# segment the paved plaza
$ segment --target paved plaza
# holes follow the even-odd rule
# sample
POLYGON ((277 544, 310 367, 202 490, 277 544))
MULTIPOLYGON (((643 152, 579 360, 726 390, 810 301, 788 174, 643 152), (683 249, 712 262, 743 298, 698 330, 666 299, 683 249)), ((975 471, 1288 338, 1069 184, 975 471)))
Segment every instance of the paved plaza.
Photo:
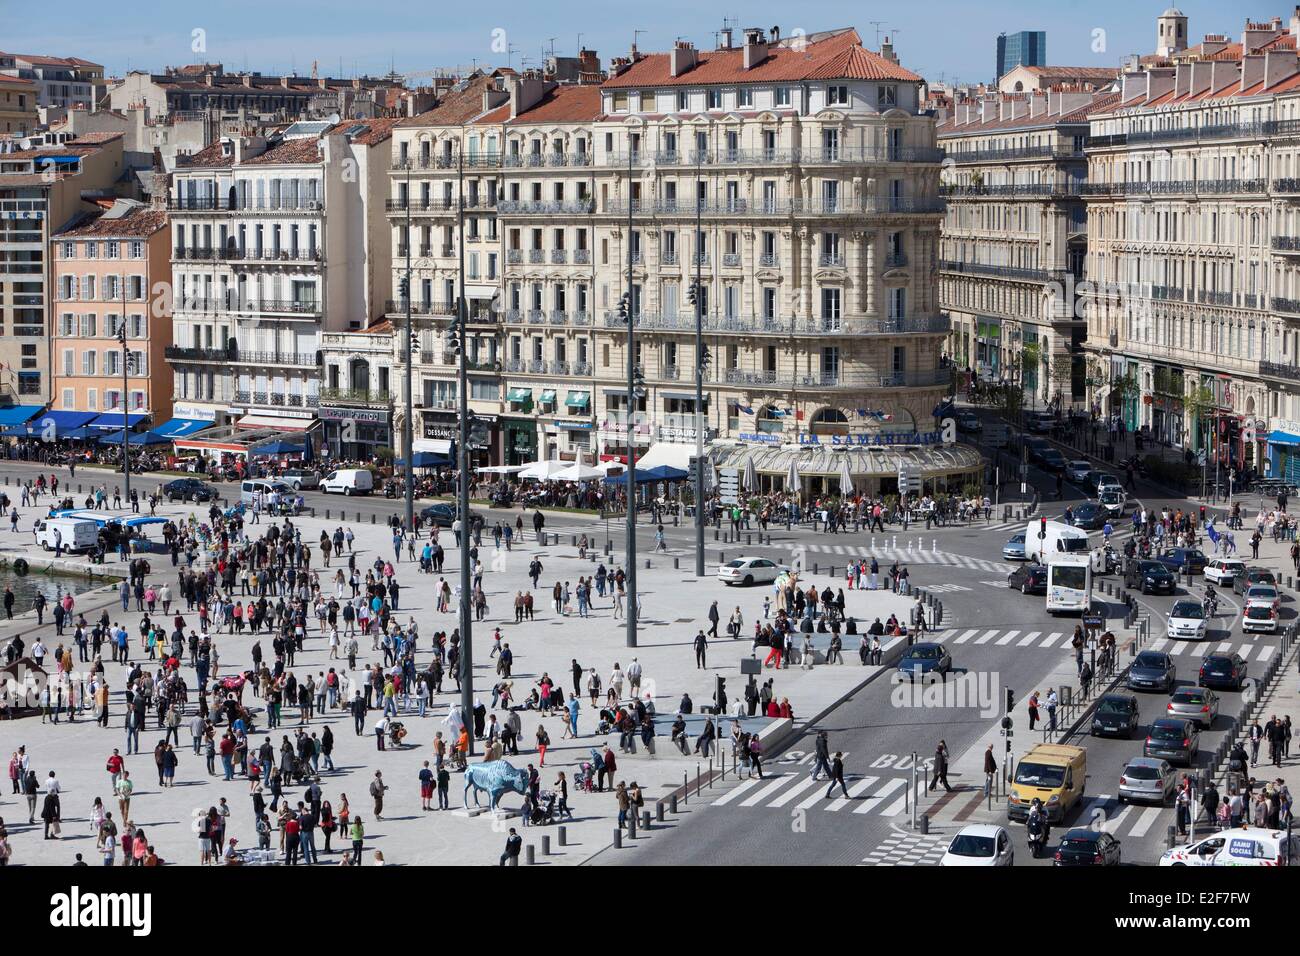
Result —
MULTIPOLYGON (((641 694, 650 693, 658 716, 655 753, 648 754, 638 737, 635 754, 620 752, 618 734, 600 736, 583 675, 577 739, 562 739, 563 719, 521 711, 520 754, 505 758, 518 769, 539 763, 535 730, 544 724, 551 741, 541 773, 542 790, 553 790, 559 771, 573 779, 594 748, 612 745, 618 765, 612 780, 640 784, 647 808, 710 769, 709 760, 680 754, 668 741, 668 727, 684 693, 692 697, 696 713, 712 704, 715 674, 725 677, 731 702, 744 693, 738 661, 752 655, 750 637, 772 587, 726 588, 715 579, 716 553, 711 544, 708 578, 694 578, 692 553, 651 553, 654 533, 645 527, 638 577, 642 606, 637 648, 627 648, 625 623, 614 616, 610 598, 597 598, 588 618, 554 611, 550 587, 594 573, 600 560, 581 559, 569 536, 587 530, 595 539, 600 526, 579 517, 552 515, 549 524, 559 535, 540 547, 531 531, 508 552, 496 552, 486 532, 481 553, 489 611, 473 630, 475 696, 503 721, 505 714, 491 705, 497 660, 489 656, 496 627, 513 654, 514 697, 520 703, 545 672, 567 693, 573 690, 572 663, 597 670, 605 690, 617 664, 625 673, 636 659, 643 671, 641 694), (527 571, 534 556, 543 563, 532 622, 514 623, 513 597, 531 586, 527 571), (717 600, 720 638, 708 640, 707 666, 698 668, 693 643, 717 600), (726 621, 736 607, 743 616, 742 640, 728 639, 726 621)), ((320 787, 337 812, 345 793, 354 814, 366 820, 366 850, 379 849, 390 864, 496 863, 508 826, 519 826, 517 793, 501 799, 507 814, 464 813, 461 774, 451 776, 448 812, 422 812, 418 775, 437 732, 455 740, 446 718, 460 698, 450 674, 422 718, 413 706, 397 716, 410 730, 404 747, 379 752, 370 730, 380 711, 367 714, 365 736, 356 736, 352 716, 340 709, 306 721, 305 732, 319 734, 327 723, 335 736, 334 773, 320 769, 320 787), (377 770, 389 786, 382 820, 374 820, 368 790, 377 770)), ((98 862, 90 819, 94 798, 116 810, 106 762, 115 747, 126 753, 123 692, 126 668, 104 660, 111 694, 109 727, 97 727, 89 710, 77 722, 43 723, 38 715, 0 724, 5 758, 22 745, 42 783, 53 769, 62 789, 62 839, 44 841, 38 800, 36 823, 30 825, 24 796, 0 792, 0 814, 9 830, 14 864, 67 864, 76 852, 98 862)), ((248 848, 257 844, 249 780, 208 774, 203 756, 193 754, 187 718, 194 710, 194 670, 186 663, 182 670, 191 688, 190 709, 182 723, 175 787, 160 789, 152 755, 163 734, 152 715, 140 737, 140 754, 126 758, 136 787, 129 813, 164 860, 189 866, 199 863, 197 818, 224 798, 230 810, 226 833, 248 848)), ((773 745, 843 699, 879 669, 860 665, 855 637, 845 636, 845 664, 763 671, 777 699, 789 698, 795 726, 763 718, 747 724, 773 745)), ((555 826, 519 830, 541 861, 540 836, 551 835, 549 863, 579 863, 612 844, 618 808, 613 794, 579 792, 570 784, 566 846, 560 848, 555 826)), ((395 618, 419 627, 417 665, 424 668, 434 631, 453 631, 458 615, 437 611, 436 588, 440 576, 457 587, 459 554, 450 530, 439 537, 448 557, 441 574, 423 574, 404 552, 396 568, 402 591, 395 618)), ((326 593, 333 593, 333 568, 322 568, 315 544, 322 530, 353 529, 359 570, 393 556, 391 531, 381 522, 328 520, 319 514, 292 519, 313 552, 312 564, 326 593)), ((77 611, 93 622, 104 608, 133 635, 132 660, 141 661, 138 611, 123 612, 116 585, 100 586, 77 597, 77 611)), ((864 632, 874 617, 906 616, 912 601, 886 591, 846 592, 847 610, 864 632)), ((329 659, 327 638, 309 614, 309 634, 291 669, 301 682, 333 667, 346 674, 347 659, 329 659)), ((20 532, 0 532, 0 555, 26 558, 37 573, 54 563, 34 547, 29 529, 44 507, 20 508, 20 532)), ((20 608, 16 619, 0 623, 0 644, 21 633, 29 649, 38 635, 51 651, 71 637, 57 638, 48 613, 39 628, 33 612, 20 608)), ((221 676, 251 669, 253 636, 214 632, 221 676)), ((284 706, 284 725, 268 732, 260 701, 246 689, 243 699, 255 709, 257 732, 248 736, 252 751, 269 735, 275 748, 298 728, 298 709, 284 706)), ((170 583, 188 627, 197 626, 197 612, 186 612, 168 555, 154 552, 149 584, 170 583)), ((160 517, 206 520, 206 506, 159 505, 160 517)), ((382 659, 368 638, 360 641, 358 668, 382 659)), ((840 589, 825 567, 801 580, 840 589)), ((305 785, 284 787, 291 807, 304 797, 305 785)), ((250 537, 263 533, 272 519, 244 526, 250 537)), ((60 568, 85 567, 85 558, 63 558, 60 568)), ((722 719, 719 735, 730 736, 731 719, 722 719)), ((259 637, 269 662, 271 634, 259 637)), ((123 567, 111 557, 104 570, 117 573, 123 567)), ((697 715, 689 725, 693 736, 703 722, 697 715)), ((636 844, 625 840, 623 853, 635 853, 636 844)), ((619 565, 600 553, 610 571, 619 565)))

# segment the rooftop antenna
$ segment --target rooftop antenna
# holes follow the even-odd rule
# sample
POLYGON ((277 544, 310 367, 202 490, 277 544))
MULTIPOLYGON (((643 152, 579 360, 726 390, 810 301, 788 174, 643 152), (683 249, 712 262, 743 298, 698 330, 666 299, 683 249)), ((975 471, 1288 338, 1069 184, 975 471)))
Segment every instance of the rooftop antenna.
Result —
POLYGON ((875 43, 877 50, 880 48, 880 40, 881 28, 887 21, 870 20, 869 23, 875 27, 876 39, 875 43))
POLYGON ((637 45, 637 39, 641 33, 649 31, 641 29, 634 29, 633 34, 633 41, 632 45, 634 50, 636 49, 637 45))
POLYGON ((550 43, 550 57, 553 59, 555 56, 555 41, 558 37, 552 37, 548 39, 550 43))
POLYGON ((512 44, 508 44, 507 50, 508 62, 508 68, 512 68, 512 58, 514 52, 519 52, 519 48, 518 48, 512 44))
POLYGON ((578 32, 577 37, 577 49, 581 52, 583 48, 582 43, 583 34, 578 32))

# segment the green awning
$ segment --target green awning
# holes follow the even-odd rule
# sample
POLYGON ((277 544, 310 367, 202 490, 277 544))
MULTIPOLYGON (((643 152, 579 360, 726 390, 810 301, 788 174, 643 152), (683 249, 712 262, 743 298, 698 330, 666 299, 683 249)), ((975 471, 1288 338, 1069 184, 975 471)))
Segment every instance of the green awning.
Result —
POLYGON ((511 402, 526 403, 531 401, 532 390, 527 388, 513 388, 508 391, 507 400, 511 402))
POLYGON ((566 401, 566 406, 570 408, 580 409, 585 411, 590 405, 590 392, 584 391, 569 391, 566 401))
POLYGON ((540 401, 541 404, 554 404, 556 400, 556 390, 552 389, 546 389, 541 392, 540 401))

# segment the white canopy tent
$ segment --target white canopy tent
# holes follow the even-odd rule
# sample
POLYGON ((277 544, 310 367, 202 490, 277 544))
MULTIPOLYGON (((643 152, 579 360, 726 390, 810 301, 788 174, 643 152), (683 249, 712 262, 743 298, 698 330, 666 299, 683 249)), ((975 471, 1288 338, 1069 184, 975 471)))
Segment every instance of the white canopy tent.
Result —
POLYGON ((661 466, 666 466, 690 473, 690 460, 696 453, 696 445, 690 444, 659 442, 649 447, 645 453, 636 459, 637 470, 646 470, 661 466))
POLYGON ((559 473, 571 467, 573 463, 557 460, 535 461, 523 467, 518 473, 520 479, 550 480, 556 478, 559 473))
POLYGON ((581 481, 602 478, 606 473, 605 469, 589 466, 579 463, 574 463, 552 476, 555 480, 574 481, 581 481))
POLYGON ((513 466, 509 465, 499 465, 497 466, 486 466, 475 469, 477 473, 484 474, 495 474, 502 475, 515 474, 523 471, 526 466, 518 465, 513 466))

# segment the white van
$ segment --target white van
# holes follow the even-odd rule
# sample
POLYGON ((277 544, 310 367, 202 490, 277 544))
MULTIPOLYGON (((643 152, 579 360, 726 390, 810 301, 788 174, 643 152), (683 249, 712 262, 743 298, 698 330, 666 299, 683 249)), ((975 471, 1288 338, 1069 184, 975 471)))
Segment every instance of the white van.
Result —
POLYGON ((1300 834, 1290 835, 1288 831, 1246 826, 1218 832, 1201 840, 1176 847, 1165 852, 1159 860, 1159 866, 1286 866, 1300 864, 1300 834))
POLYGON ((75 518, 49 518, 37 520, 35 527, 35 541, 46 551, 54 551, 58 543, 62 545, 63 550, 73 552, 88 551, 94 547, 98 539, 98 527, 95 521, 75 518))
POLYGON ((368 494, 373 488, 373 475, 368 469, 339 469, 331 472, 321 480, 319 488, 323 493, 341 493, 347 496, 355 494, 368 494))
POLYGON ((1025 560, 1047 565, 1055 555, 1070 554, 1089 557, 1093 574, 1105 573, 1105 557, 1101 548, 1092 548, 1087 532, 1062 522, 1048 521, 1044 525, 1041 520, 1029 522, 1025 532, 1025 560), (1040 533, 1046 535, 1040 539, 1040 533))
POLYGON ((262 503, 264 508, 268 505, 270 494, 274 491, 283 494, 294 494, 292 487, 283 481, 266 479, 244 479, 241 483, 240 501, 250 507, 254 502, 255 494, 260 491, 262 496, 262 503))

